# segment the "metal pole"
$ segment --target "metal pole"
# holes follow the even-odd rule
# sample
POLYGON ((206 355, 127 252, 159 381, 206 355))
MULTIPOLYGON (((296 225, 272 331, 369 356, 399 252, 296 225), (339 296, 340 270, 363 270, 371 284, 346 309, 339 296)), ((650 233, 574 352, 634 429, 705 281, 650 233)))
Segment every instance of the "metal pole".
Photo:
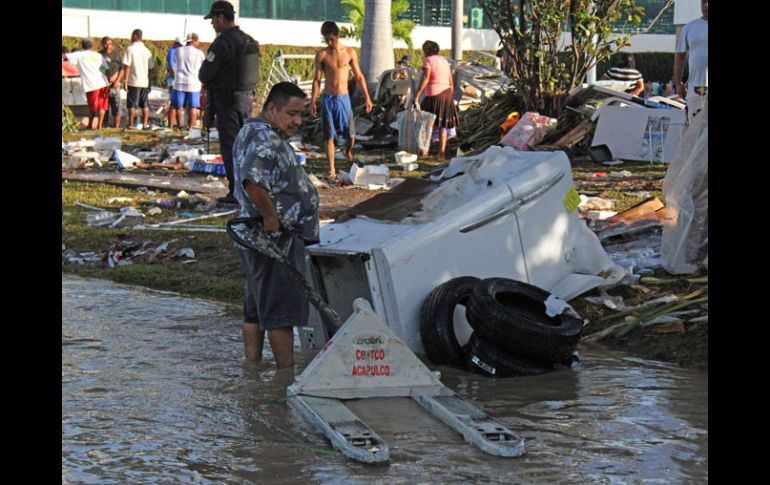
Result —
POLYGON ((461 60, 463 51, 462 47, 463 41, 463 0, 453 0, 453 9, 451 33, 451 55, 454 60, 461 60))

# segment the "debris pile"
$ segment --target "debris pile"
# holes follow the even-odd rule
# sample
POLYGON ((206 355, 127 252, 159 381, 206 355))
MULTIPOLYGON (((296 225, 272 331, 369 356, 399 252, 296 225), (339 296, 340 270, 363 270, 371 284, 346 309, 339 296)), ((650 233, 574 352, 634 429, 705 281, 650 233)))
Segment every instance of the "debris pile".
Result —
POLYGON ((136 264, 149 264, 162 262, 171 259, 184 259, 183 264, 196 263, 194 250, 189 247, 173 248, 169 246, 179 240, 175 239, 158 244, 150 240, 137 241, 132 239, 116 241, 105 249, 98 253, 94 252, 85 252, 79 253, 70 249, 63 249, 63 259, 70 264, 83 265, 88 264, 108 268, 136 264))

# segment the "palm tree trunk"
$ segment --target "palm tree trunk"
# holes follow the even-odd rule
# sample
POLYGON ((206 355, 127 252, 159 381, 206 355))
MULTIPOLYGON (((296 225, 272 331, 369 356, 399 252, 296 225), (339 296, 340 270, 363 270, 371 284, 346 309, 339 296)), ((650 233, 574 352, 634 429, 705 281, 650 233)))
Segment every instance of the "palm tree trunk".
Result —
POLYGON ((391 0, 365 0, 365 7, 364 26, 361 41, 361 58, 360 62, 362 71, 366 79, 369 92, 373 95, 379 76, 383 71, 393 68, 394 64, 393 44, 391 24, 391 0))
POLYGON ((463 41, 463 0, 453 0, 453 10, 451 32, 451 55, 453 60, 461 60, 463 51, 462 47, 463 41))

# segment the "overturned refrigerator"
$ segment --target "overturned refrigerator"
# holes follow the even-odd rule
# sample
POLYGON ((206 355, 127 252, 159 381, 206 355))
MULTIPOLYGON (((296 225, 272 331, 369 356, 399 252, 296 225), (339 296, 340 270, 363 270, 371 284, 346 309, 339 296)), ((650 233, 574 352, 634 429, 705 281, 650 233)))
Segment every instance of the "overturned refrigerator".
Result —
MULTIPOLYGON (((420 337, 420 308, 427 295, 438 285, 459 276, 506 277, 536 285, 567 301, 594 287, 615 284, 624 276, 623 270, 611 261, 592 232, 579 217, 576 208, 580 201, 573 184, 569 160, 563 152, 525 152, 506 147, 494 146, 475 156, 457 157, 442 172, 423 179, 410 179, 346 212, 335 222, 322 227, 320 242, 306 248, 311 283, 345 321, 352 312, 352 302, 363 297, 397 336, 414 352, 423 353, 420 337)), ((324 328, 316 314, 312 314, 309 325, 299 329, 303 348, 320 348, 335 330, 324 328)))

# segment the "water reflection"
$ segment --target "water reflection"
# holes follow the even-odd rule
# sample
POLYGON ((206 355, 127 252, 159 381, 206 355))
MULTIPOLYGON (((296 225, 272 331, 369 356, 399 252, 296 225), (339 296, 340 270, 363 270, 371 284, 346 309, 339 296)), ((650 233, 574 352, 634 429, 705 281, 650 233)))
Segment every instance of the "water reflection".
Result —
MULTIPOLYGON (((462 437, 433 418, 408 398, 352 401, 348 406, 385 439, 391 447, 391 464, 377 468, 352 462, 330 448, 328 442, 285 403, 285 388, 291 377, 274 369, 269 352, 267 362, 247 363, 242 360, 239 310, 173 294, 132 288, 103 281, 62 276, 62 465, 64 482, 135 483, 408 483, 700 483, 708 480, 708 374, 604 351, 585 352, 582 368, 533 377, 495 380, 441 366, 443 382, 462 396, 471 399, 525 437, 529 453, 515 460, 491 457, 463 442, 462 437)), ((312 357, 311 353, 297 352, 297 368, 302 370, 312 357)))

